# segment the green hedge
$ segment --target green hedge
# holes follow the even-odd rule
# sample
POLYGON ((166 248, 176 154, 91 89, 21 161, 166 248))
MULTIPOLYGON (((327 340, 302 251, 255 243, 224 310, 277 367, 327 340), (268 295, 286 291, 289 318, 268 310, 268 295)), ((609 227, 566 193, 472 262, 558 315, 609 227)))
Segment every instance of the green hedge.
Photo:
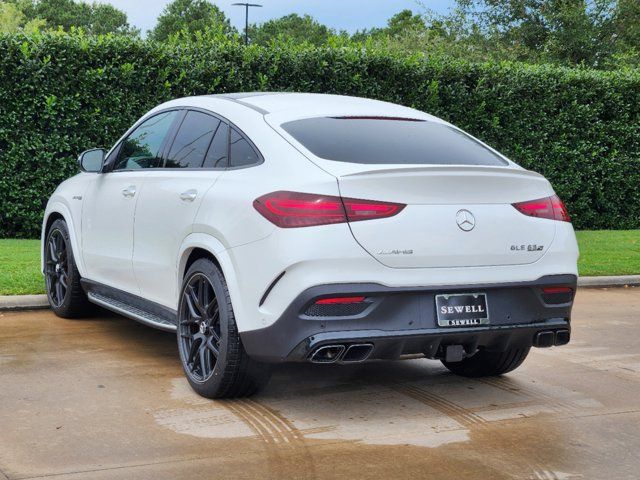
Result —
POLYGON ((138 117, 156 104, 179 96, 234 91, 271 90, 326 92, 371 97, 411 106, 445 118, 489 143, 525 167, 544 174, 567 203, 577 229, 631 229, 640 227, 640 72, 601 72, 509 63, 493 64, 470 64, 458 61, 394 56, 386 52, 352 48, 272 47, 244 47, 236 43, 203 41, 186 45, 161 44, 123 38, 46 35, 36 37, 0 36, 0 237, 36 237, 46 200, 57 184, 77 171, 75 156, 87 147, 111 145, 138 117))

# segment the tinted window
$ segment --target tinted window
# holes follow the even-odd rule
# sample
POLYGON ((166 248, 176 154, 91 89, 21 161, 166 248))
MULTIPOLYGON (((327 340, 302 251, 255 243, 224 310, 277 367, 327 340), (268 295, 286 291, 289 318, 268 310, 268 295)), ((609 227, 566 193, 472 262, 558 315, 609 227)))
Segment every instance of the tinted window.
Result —
POLYGON ((114 170, 147 168, 156 168, 161 167, 163 162, 160 156, 160 149, 169 130, 178 113, 177 111, 171 111, 154 116, 144 122, 132 132, 122 144, 114 170))
POLYGON ((220 124, 220 120, 212 116, 199 112, 189 111, 183 121, 174 140, 166 161, 165 168, 198 168, 202 167, 207 151, 217 129, 220 124))
POLYGON ((229 145, 228 140, 229 128, 227 124, 223 122, 221 122, 217 130, 207 153, 204 164, 204 168, 227 168, 228 147, 229 145))
POLYGON ((427 121, 415 121, 407 119, 342 117, 340 118, 316 118, 293 121, 283 124, 282 128, 315 155, 325 159, 343 162, 370 164, 433 164, 456 165, 506 165, 507 163, 497 155, 464 133, 445 125, 427 121))
POLYGON ((230 167, 237 167, 255 164, 259 162, 259 157, 248 141, 238 132, 232 127, 230 138, 230 167))

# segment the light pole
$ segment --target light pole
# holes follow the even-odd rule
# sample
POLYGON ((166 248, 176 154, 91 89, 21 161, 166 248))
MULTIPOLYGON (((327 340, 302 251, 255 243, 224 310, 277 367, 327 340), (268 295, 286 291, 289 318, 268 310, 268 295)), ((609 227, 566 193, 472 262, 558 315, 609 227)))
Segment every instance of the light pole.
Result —
POLYGON ((248 45, 248 32, 249 24, 248 20, 249 16, 249 8, 252 7, 261 7, 263 6, 259 4, 243 3, 234 3, 231 5, 236 6, 244 6, 245 8, 245 45, 248 45))

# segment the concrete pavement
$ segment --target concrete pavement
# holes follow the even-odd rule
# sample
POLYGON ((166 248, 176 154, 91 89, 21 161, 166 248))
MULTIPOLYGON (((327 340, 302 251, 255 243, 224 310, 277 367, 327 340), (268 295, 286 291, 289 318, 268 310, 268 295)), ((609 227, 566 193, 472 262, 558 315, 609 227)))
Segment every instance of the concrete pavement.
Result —
POLYGON ((278 367, 268 390, 255 398, 232 401, 208 401, 193 394, 183 376, 173 335, 153 330, 111 314, 85 320, 62 320, 48 311, 0 312, 0 478, 119 479, 327 478, 602 479, 637 479, 640 468, 640 301, 640 289, 579 290, 575 309, 573 342, 567 347, 533 351, 522 368, 500 378, 473 380, 452 376, 437 362, 420 359, 346 366, 296 365, 278 367))

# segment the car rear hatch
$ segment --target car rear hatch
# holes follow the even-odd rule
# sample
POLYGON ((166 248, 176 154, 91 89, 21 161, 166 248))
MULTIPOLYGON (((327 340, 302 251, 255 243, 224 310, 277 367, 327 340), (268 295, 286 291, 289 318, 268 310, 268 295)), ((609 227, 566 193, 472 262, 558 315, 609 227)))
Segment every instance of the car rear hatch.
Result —
POLYGON ((266 115, 268 122, 319 167, 336 176, 342 197, 399 203, 406 205, 396 216, 368 221, 350 221, 350 227, 356 241, 369 253, 384 265, 397 268, 454 267, 472 267, 527 264, 535 262, 545 254, 554 239, 556 222, 545 218, 536 218, 522 214, 512 204, 551 196, 554 192, 548 181, 541 176, 510 163, 495 151, 453 126, 426 116, 414 118, 339 115, 301 119, 283 122, 281 117, 266 115))
POLYGON ((552 242, 555 234, 555 221, 525 216, 513 207, 512 203, 550 196, 549 183, 538 175, 523 170, 501 167, 441 167, 397 168, 356 172, 338 177, 342 197, 373 199, 401 203, 408 205, 397 215, 386 219, 349 223, 354 236, 362 247, 382 263, 390 267, 403 268, 448 267, 471 267, 497 265, 514 265, 532 263, 542 257, 552 242))

